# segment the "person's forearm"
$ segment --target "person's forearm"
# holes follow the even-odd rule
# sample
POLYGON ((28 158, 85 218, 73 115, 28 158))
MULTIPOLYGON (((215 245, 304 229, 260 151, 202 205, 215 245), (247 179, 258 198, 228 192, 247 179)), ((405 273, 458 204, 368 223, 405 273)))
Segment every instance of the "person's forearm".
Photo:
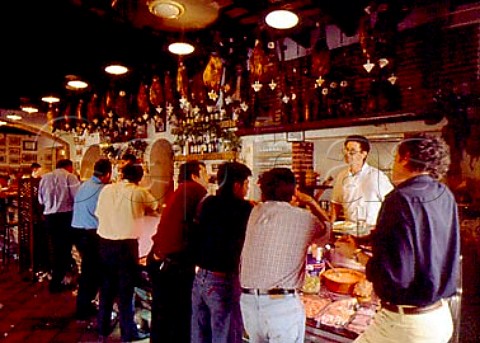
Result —
POLYGON ((313 214, 319 218, 322 222, 329 222, 330 218, 327 212, 312 198, 311 200, 306 203, 312 214, 313 214))

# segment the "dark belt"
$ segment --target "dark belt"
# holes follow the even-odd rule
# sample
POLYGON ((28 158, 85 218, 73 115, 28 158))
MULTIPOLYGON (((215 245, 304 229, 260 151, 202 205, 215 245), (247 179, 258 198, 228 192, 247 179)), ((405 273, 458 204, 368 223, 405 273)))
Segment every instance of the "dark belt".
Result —
POLYGON ((411 315, 422 314, 430 312, 439 308, 442 307, 442 301, 440 300, 432 304, 422 307, 413 307, 401 305, 396 305, 383 301, 381 301, 381 306, 382 308, 392 312, 403 314, 411 315))
POLYGON ((201 272, 202 273, 209 274, 213 275, 217 277, 226 278, 231 276, 235 274, 231 272, 227 272, 213 271, 209 270, 199 267, 197 273, 201 272))
POLYGON ((246 288, 242 288, 242 293, 246 294, 257 295, 284 295, 295 294, 296 290, 294 289, 285 289, 281 288, 267 289, 258 289, 246 288))

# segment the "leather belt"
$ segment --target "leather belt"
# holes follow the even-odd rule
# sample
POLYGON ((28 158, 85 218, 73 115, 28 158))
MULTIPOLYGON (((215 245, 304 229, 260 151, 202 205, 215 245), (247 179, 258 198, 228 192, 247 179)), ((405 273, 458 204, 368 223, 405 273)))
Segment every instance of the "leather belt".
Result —
POLYGON ((440 300, 432 304, 423 307, 419 307, 400 305, 396 305, 383 301, 381 301, 381 306, 382 308, 392 312, 403 314, 410 315, 422 314, 430 312, 439 308, 442 307, 443 302, 440 300))
POLYGON ((293 289, 274 288, 272 289, 260 289, 246 288, 242 288, 242 293, 246 294, 257 295, 284 295, 295 294, 297 290, 293 289))
POLYGON ((226 278, 232 275, 234 274, 230 272, 225 272, 213 271, 202 268, 197 266, 197 273, 211 274, 217 277, 226 278))

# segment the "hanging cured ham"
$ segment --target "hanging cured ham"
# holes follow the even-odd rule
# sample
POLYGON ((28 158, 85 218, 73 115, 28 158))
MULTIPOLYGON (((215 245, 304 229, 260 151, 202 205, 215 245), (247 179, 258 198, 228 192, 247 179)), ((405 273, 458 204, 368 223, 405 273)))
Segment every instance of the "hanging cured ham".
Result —
POLYGON ((325 39, 319 39, 314 46, 312 50, 311 57, 312 58, 311 71, 312 75, 315 77, 325 76, 330 70, 330 53, 325 39))
POLYGON ((188 99, 188 79, 186 67, 182 61, 180 61, 179 64, 177 72, 177 88, 176 86, 177 91, 182 98, 188 99))
POLYGON ((46 114, 47 120, 53 132, 54 130, 58 128, 58 126, 56 122, 57 113, 58 111, 56 107, 51 103, 50 103, 46 114))
POLYGON ((197 103, 203 103, 205 98, 207 98, 207 94, 205 90, 205 88, 203 76, 201 72, 199 72, 194 75, 193 79, 191 92, 192 94, 192 101, 194 101, 197 103))
POLYGON ((147 85, 143 82, 141 82, 139 88, 137 96, 137 107, 139 112, 138 115, 142 115, 146 113, 148 114, 149 112, 148 91, 148 85, 147 85))
POLYGON ((158 75, 154 75, 152 79, 152 81, 149 92, 149 98, 151 105, 155 107, 156 108, 162 106, 163 102, 164 102, 162 88, 160 77, 158 75))
POLYGON ((80 99, 76 107, 75 116, 75 125, 76 129, 80 131, 81 129, 85 127, 85 117, 83 112, 84 110, 84 105, 85 103, 83 99, 80 99))
POLYGON ((211 55, 208 62, 203 74, 203 80, 205 85, 209 90, 213 89, 216 92, 218 92, 221 84, 223 69, 223 64, 222 60, 219 56, 211 55))
POLYGON ((166 71, 165 75, 165 79, 164 81, 165 85, 164 89, 165 101, 167 104, 173 104, 174 102, 174 94, 173 90, 174 88, 172 82, 172 77, 170 71, 166 71))
POLYGON ((359 43, 363 53, 367 59, 373 58, 375 51, 375 42, 373 34, 373 30, 371 22, 371 17, 367 14, 362 17, 360 21, 359 32, 359 43))
POLYGON ((250 74, 252 81, 261 81, 264 73, 264 69, 268 62, 267 57, 260 41, 256 39, 254 48, 248 62, 250 74))
POLYGON ((115 105, 115 114, 120 117, 124 118, 128 118, 132 115, 129 112, 130 97, 129 96, 124 90, 120 90, 116 98, 115 105))
POLYGON ((232 99, 234 101, 241 101, 241 93, 242 81, 242 77, 243 69, 241 65, 239 65, 241 64, 237 65, 235 69, 236 73, 235 78, 235 87, 233 92, 232 99))

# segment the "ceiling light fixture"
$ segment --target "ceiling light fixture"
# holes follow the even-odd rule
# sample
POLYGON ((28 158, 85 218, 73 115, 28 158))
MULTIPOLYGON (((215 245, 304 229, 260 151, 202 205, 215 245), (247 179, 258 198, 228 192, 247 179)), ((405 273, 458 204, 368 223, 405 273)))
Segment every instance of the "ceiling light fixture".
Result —
POLYGON ((169 0, 154 0, 147 3, 149 11, 154 15, 163 19, 177 19, 185 13, 185 9, 183 5, 175 1, 169 0))
POLYGON ((115 75, 122 75, 128 72, 128 68, 122 65, 117 64, 113 64, 106 67, 105 66, 105 71, 110 74, 115 75))
POLYGON ((84 89, 88 87, 88 83, 85 82, 80 80, 69 80, 67 83, 67 84, 66 88, 72 90, 77 90, 84 89))
POLYGON ((265 22, 271 27, 278 29, 289 29, 294 27, 298 24, 299 20, 297 15, 291 11, 287 10, 274 10, 267 14, 265 18, 265 22))
POLYGON ((8 124, 6 121, 0 120, 0 126, 3 126, 8 124))
POLYGON ((59 102, 61 100, 57 97, 52 95, 48 96, 46 96, 41 98, 42 101, 50 104, 59 102))
POLYGON ((20 115, 12 113, 13 114, 8 114, 7 113, 6 118, 11 120, 16 121, 23 119, 20 115))
POLYGON ((171 43, 168 47, 168 49, 171 53, 179 55, 186 55, 190 54, 195 50, 194 46, 188 43, 184 42, 174 42, 176 43, 171 43))
POLYGON ((38 108, 35 107, 30 105, 24 105, 26 106, 21 106, 21 110, 25 112, 30 114, 33 113, 37 113, 39 111, 38 108))

